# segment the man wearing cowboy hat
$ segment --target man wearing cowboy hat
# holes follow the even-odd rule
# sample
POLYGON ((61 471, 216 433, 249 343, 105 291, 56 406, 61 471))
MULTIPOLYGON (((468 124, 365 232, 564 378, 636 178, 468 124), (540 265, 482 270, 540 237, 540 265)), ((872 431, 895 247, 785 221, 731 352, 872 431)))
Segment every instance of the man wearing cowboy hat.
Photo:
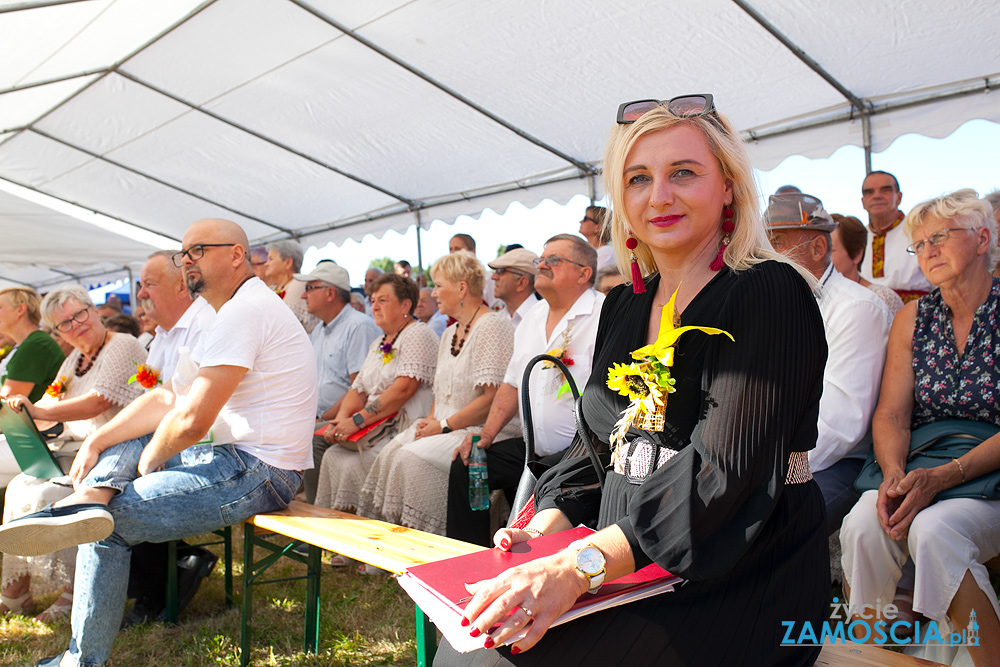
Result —
POLYGON ((871 445, 870 425, 877 398, 886 352, 890 315, 883 301, 871 291, 839 274, 831 263, 831 233, 837 225, 818 198, 801 192, 770 196, 765 218, 774 249, 807 269, 818 281, 816 296, 823 319, 829 352, 824 375, 824 390, 820 403, 817 445, 809 454, 810 467, 826 501, 829 533, 835 532, 858 497, 853 485, 871 445))

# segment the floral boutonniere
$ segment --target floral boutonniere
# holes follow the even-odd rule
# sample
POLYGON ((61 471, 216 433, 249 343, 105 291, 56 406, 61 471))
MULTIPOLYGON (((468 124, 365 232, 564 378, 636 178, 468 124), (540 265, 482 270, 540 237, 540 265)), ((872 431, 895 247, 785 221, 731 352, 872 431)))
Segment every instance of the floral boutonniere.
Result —
POLYGON ((392 342, 385 342, 379 346, 380 354, 381 352, 383 364, 389 363, 394 357, 394 350, 392 342))
MULTIPOLYGON (((561 333, 561 345, 550 350, 546 354, 560 360, 565 366, 570 367, 574 365, 574 360, 570 355, 569 348, 572 338, 572 331, 575 321, 571 321, 565 330, 561 333)), ((557 399, 570 390, 568 381, 565 381, 559 388, 556 395, 557 399)), ((542 361, 542 369, 550 369, 557 368, 556 364, 550 361, 542 361)))
POLYGON ((65 376, 60 376, 57 380, 53 381, 45 390, 45 394, 54 398, 58 398, 66 391, 67 379, 65 376))
POLYGON ((622 417, 616 424, 610 440, 616 456, 627 432, 632 426, 651 431, 663 431, 667 395, 674 392, 675 380, 671 377, 669 369, 674 362, 674 346, 681 335, 689 331, 698 330, 710 335, 722 334, 734 340, 731 334, 721 329, 696 326, 677 327, 674 321, 676 290, 662 311, 658 337, 651 345, 647 345, 632 352, 633 362, 626 364, 615 364, 609 369, 607 384, 609 388, 630 399, 630 404, 622 412, 622 417))
POLYGON ((137 364, 137 373, 128 379, 128 385, 137 382, 143 387, 148 390, 153 388, 162 383, 160 376, 160 372, 151 366, 144 364, 137 364))

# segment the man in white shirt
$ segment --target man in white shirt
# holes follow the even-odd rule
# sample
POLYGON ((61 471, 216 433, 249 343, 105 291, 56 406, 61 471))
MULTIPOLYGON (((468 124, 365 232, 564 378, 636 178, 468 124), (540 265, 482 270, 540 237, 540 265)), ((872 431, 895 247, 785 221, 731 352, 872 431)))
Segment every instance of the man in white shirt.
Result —
MULTIPOLYGON (((146 365, 158 371, 163 382, 172 378, 181 347, 195 348, 202 333, 207 330, 215 319, 216 311, 200 296, 193 298, 187 289, 182 271, 172 263, 173 251, 157 251, 149 256, 140 273, 141 286, 137 296, 148 304, 147 314, 156 324, 156 335, 150 346, 146 365)), ((165 608, 166 572, 168 560, 167 543, 146 543, 135 544, 132 550, 128 597, 136 597, 136 603, 125 619, 124 626, 162 619, 165 608)), ((202 548, 182 545, 178 549, 178 588, 179 609, 183 609, 193 597, 203 578, 209 574, 217 559, 212 553, 202 548)))
POLYGON ((840 275, 832 265, 830 233, 838 225, 824 209, 820 200, 810 195, 792 193, 772 196, 765 215, 774 248, 811 272, 819 282, 817 298, 823 319, 829 352, 824 375, 823 394, 820 401, 817 445, 808 454, 812 473, 822 492, 827 506, 828 530, 832 533, 838 529, 844 517, 859 497, 853 485, 871 445, 870 424, 877 399, 886 352, 891 317, 885 303, 870 290, 840 275))
POLYGON ((519 326, 525 315, 539 300, 535 294, 534 283, 537 268, 534 263, 539 257, 523 247, 510 250, 488 264, 493 269, 492 280, 494 284, 494 296, 504 303, 502 311, 510 317, 515 329, 519 326))
MULTIPOLYGON (((337 416, 342 401, 361 369, 372 342, 383 334, 372 318, 350 307, 350 282, 347 270, 331 261, 321 261, 310 274, 294 274, 295 280, 306 283, 302 296, 309 313, 319 319, 319 323, 310 335, 319 381, 318 421, 329 421, 337 416)), ((307 502, 314 503, 318 481, 318 465, 304 473, 304 484, 307 502)), ((321 436, 313 436, 313 461, 321 461, 324 453, 332 445, 321 436)))
POLYGON ((433 289, 425 287, 420 289, 420 294, 417 306, 414 311, 414 317, 430 327, 433 332, 440 338, 447 327, 448 318, 437 310, 437 305, 436 301, 433 297, 433 289))
POLYGON ((71 471, 76 491, 53 507, 8 523, 0 529, 0 550, 29 557, 79 544, 75 588, 72 638, 67 653, 45 664, 102 665, 109 659, 124 607, 131 544, 182 538, 237 524, 254 515, 283 508, 298 492, 302 470, 312 467, 311 443, 317 399, 317 378, 311 345, 298 319, 250 269, 247 237, 241 228, 231 221, 210 219, 195 222, 184 234, 182 249, 172 260, 183 267, 189 292, 202 295, 218 313, 192 356, 201 367, 184 400, 176 402, 171 380, 134 401, 83 443, 71 471), (211 429, 214 441, 210 462, 192 465, 167 465, 178 453, 202 440, 211 429))
POLYGON ((901 224, 905 216, 899 208, 902 196, 897 179, 890 173, 882 171, 873 171, 864 178, 862 189, 862 205, 869 214, 867 251, 860 272, 862 277, 872 283, 888 286, 897 292, 905 303, 929 292, 932 286, 922 272, 916 257, 908 254, 905 250, 910 243, 901 224))
MULTIPOLYGON (((491 490, 502 489, 511 494, 518 483, 524 465, 526 445, 521 438, 494 442, 497 433, 519 413, 519 394, 525 368, 532 357, 546 353, 561 359, 568 367, 578 388, 582 390, 589 378, 601 308, 606 297, 592 289, 596 268, 596 251, 580 237, 561 233, 546 242, 537 269, 535 288, 544 298, 525 315, 515 332, 514 351, 503 382, 498 390, 480 435, 479 446, 487 451, 488 480, 491 490)), ((575 435, 572 393, 560 391, 565 380, 557 366, 546 367, 540 363, 533 368, 529 382, 530 410, 535 427, 534 448, 543 463, 551 465, 559 460, 575 435)), ((467 463, 472 444, 470 435, 455 451, 449 480, 447 536, 487 546, 492 545, 489 531, 489 512, 472 511, 469 504, 467 463)))

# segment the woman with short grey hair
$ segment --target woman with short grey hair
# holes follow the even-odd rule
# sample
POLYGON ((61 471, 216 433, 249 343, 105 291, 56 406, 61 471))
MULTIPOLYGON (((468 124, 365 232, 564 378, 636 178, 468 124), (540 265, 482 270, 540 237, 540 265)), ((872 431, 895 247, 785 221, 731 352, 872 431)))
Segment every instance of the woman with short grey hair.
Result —
MULTIPOLYGON (((8 404, 16 410, 25 409, 36 422, 62 422, 64 430, 50 445, 66 471, 83 441, 144 391, 142 385, 128 382, 146 358, 146 350, 133 336, 108 331, 87 292, 80 285, 67 285, 50 291, 41 303, 42 318, 74 348, 60 367, 53 382, 39 401, 33 402, 22 394, 7 397, 8 404)), ((59 596, 50 607, 36 618, 48 622, 70 617, 76 551, 75 547, 44 556, 24 558, 7 554, 3 555, 1 611, 24 612, 34 605, 34 595, 41 597, 58 591, 59 596)), ((38 510, 72 493, 72 484, 68 477, 44 479, 21 474, 13 479, 6 490, 3 523, 38 510)))

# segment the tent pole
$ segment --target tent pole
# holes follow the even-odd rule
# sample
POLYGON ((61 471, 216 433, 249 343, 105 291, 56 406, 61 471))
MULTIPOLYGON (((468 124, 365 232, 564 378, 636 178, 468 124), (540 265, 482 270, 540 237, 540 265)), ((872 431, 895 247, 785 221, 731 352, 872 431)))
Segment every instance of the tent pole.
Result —
POLYGON ((870 117, 869 113, 862 113, 863 149, 864 149, 865 165, 866 175, 872 172, 872 143, 870 117))
POLYGON ((134 317, 136 310, 136 294, 135 283, 132 270, 128 267, 126 267, 128 276, 129 290, 129 305, 131 313, 134 317))
POLYGON ((420 274, 423 275, 423 270, 421 240, 421 209, 417 209, 415 212, 417 221, 416 228, 417 259, 420 274))

